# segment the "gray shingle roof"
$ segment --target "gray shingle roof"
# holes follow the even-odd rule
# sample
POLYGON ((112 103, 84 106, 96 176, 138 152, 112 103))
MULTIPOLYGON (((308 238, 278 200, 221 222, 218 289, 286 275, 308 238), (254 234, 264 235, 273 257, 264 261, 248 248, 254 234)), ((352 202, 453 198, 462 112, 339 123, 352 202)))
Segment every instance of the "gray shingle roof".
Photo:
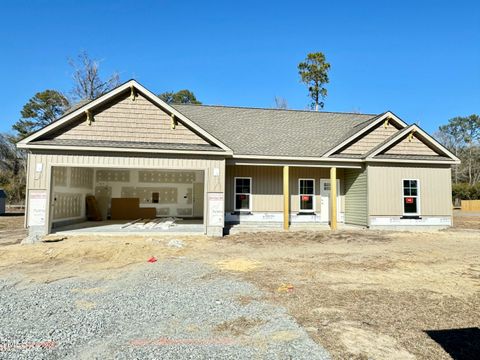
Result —
POLYGON ((89 140, 78 139, 51 139, 47 140, 42 140, 34 141, 30 144, 39 145, 68 146, 91 147, 101 147, 124 148, 146 149, 169 150, 181 150, 204 151, 211 151, 224 152, 224 150, 212 145, 200 144, 189 144, 167 143, 143 142, 131 141, 133 142, 119 141, 89 140))
POLYGON ((338 113, 305 111, 251 108, 196 105, 173 105, 177 110, 232 149, 235 155, 253 155, 303 157, 319 157, 332 148, 371 123, 378 116, 373 114, 338 113))

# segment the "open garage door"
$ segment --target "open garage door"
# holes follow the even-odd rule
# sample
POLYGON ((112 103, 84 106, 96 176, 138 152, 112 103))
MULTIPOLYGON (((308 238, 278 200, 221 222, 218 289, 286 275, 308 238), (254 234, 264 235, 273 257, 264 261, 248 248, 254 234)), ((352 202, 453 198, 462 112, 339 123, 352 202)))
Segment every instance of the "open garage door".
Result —
POLYGON ((151 231, 205 232, 204 221, 205 178, 203 170, 186 170, 120 169, 76 167, 52 167, 51 213, 52 231, 56 232, 67 231, 81 232, 106 231, 111 232, 151 231))

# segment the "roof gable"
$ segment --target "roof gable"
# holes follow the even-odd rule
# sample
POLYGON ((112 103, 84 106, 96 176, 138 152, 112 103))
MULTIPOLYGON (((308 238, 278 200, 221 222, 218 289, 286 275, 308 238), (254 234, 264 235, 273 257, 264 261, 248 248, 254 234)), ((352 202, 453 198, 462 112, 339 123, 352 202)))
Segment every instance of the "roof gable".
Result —
POLYGON ((78 140, 115 141, 184 144, 202 144, 206 145, 210 143, 193 131, 184 126, 181 121, 177 121, 173 127, 171 116, 162 109, 154 104, 141 94, 137 94, 133 99, 127 91, 91 111, 90 115, 83 113, 67 125, 59 128, 55 131, 42 136, 37 140, 78 140))
POLYGON ((447 161, 455 163, 461 162, 457 157, 439 143, 432 137, 416 125, 412 125, 400 131, 395 135, 391 137, 370 151, 366 157, 368 161, 377 160, 395 159, 404 160, 432 160, 447 161))
MULTIPOLYGON (((61 141, 80 136, 87 141, 93 139, 86 134, 96 134, 84 127, 90 125, 92 129, 99 130, 100 136, 99 140, 109 136, 108 141, 113 137, 118 141, 118 135, 127 136, 129 141, 136 141, 135 134, 128 136, 136 126, 137 120, 140 125, 135 129, 145 136, 149 136, 141 129, 146 125, 144 117, 149 123, 157 114, 161 118, 153 125, 165 128, 165 115, 170 116, 170 121, 174 123, 176 132, 167 132, 157 135, 156 142, 169 142, 173 140, 178 143, 207 144, 231 152, 226 145, 180 113, 134 80, 130 80, 98 98, 72 111, 56 121, 22 140, 16 145, 20 148, 28 148, 33 146, 35 141, 51 140, 57 138, 61 141), (116 127, 110 128, 111 135, 107 134, 113 118, 118 118, 117 123, 122 123, 122 130, 116 127), (127 105, 129 100, 133 103, 138 100, 140 105, 127 105), (99 120, 98 125, 94 124, 97 115, 99 120), (131 121, 122 121, 126 119, 131 121)), ((147 142, 152 142, 150 137, 147 142)), ((147 126, 152 125, 151 121, 147 126)))
POLYGON ((365 125, 358 129, 353 129, 353 131, 349 131, 345 137, 334 146, 327 151, 324 155, 326 157, 334 155, 339 154, 341 150, 346 149, 346 148, 365 136, 374 129, 378 127, 381 123, 395 124, 397 129, 407 127, 407 124, 391 112, 388 111, 384 113, 379 115, 372 119, 365 125))
POLYGON ((399 131, 400 127, 397 123, 386 120, 385 121, 377 123, 377 125, 371 129, 336 153, 344 155, 362 155, 366 154, 375 147, 383 142, 399 131))

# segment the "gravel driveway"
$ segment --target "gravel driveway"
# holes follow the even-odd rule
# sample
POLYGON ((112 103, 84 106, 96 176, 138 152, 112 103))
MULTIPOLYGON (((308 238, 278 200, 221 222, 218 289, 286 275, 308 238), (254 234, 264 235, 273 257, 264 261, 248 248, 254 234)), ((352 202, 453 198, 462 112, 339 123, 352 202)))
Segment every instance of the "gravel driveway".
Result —
POLYGON ((0 358, 5 359, 235 359, 329 359, 327 352, 311 340, 305 331, 286 313, 285 309, 262 301, 263 294, 249 283, 217 272, 201 263, 183 259, 175 259, 143 264, 125 271, 116 271, 113 279, 91 280, 80 278, 63 279, 49 284, 16 282, 14 277, 0 280, 0 358))

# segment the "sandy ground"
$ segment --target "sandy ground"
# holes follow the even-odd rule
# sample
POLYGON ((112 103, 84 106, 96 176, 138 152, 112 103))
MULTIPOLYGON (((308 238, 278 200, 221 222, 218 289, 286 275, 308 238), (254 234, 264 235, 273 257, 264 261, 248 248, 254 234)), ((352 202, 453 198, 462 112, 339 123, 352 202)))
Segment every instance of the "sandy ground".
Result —
MULTIPOLYGON (((269 295, 265 300, 284 306, 295 319, 307 330, 312 338, 326 348, 335 359, 451 359, 443 347, 452 350, 441 341, 434 341, 428 332, 442 330, 448 341, 454 334, 453 329, 473 329, 470 335, 456 340, 469 357, 463 359, 476 358, 474 351, 480 352, 480 338, 478 329, 480 316, 480 231, 462 229, 456 220, 456 228, 448 231, 424 233, 402 233, 367 231, 317 232, 271 232, 240 234, 218 239, 202 237, 174 237, 184 242, 184 248, 168 247, 169 237, 73 237, 65 239, 51 238, 52 241, 34 245, 13 245, 0 247, 0 277, 14 272, 23 277, 25 282, 51 282, 61 278, 81 276, 113 278, 154 256, 160 260, 183 257, 194 259, 216 267, 219 274, 227 272, 255 284, 269 295)), ((225 324, 240 333, 245 324, 225 324)), ((238 299, 246 304, 254 299, 238 299)))
POLYGON ((454 216, 454 228, 459 229, 475 229, 480 230, 480 213, 476 212, 467 212, 455 211, 454 216))
POLYGON ((0 246, 13 244, 21 242, 26 236, 26 232, 23 227, 24 223, 24 218, 23 213, 9 213, 0 216, 0 246))

